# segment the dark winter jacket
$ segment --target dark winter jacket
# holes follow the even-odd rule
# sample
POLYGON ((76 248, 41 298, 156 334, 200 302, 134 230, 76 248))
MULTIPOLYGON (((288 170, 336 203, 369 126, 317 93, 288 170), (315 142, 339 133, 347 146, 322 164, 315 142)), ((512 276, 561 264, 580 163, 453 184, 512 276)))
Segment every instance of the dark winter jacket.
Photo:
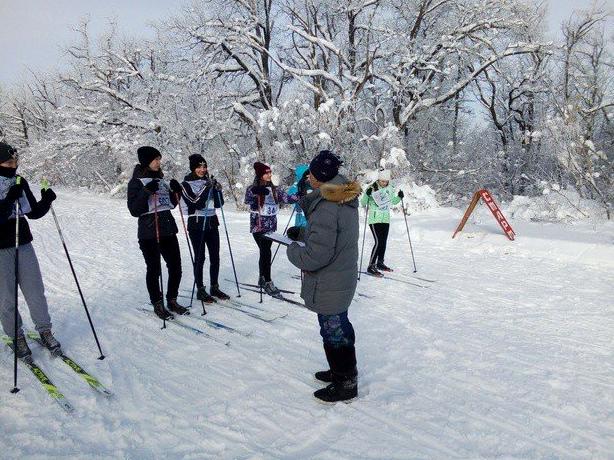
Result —
POLYGON ((208 176, 201 178, 192 173, 185 176, 182 186, 183 190, 182 195, 182 211, 188 220, 188 228, 190 232, 201 230, 204 224, 205 229, 215 228, 219 226, 219 221, 215 211, 224 205, 224 198, 219 186, 215 186, 216 183, 208 176))
MULTIPOLYGON (((42 217, 49 211, 51 204, 51 200, 43 199, 37 201, 30 189, 28 182, 22 177, 21 182, 23 186, 23 193, 20 199, 19 236, 19 245, 23 245, 32 242, 33 238, 27 221, 24 215, 31 219, 37 219, 42 217)), ((0 249, 5 249, 15 246, 16 233, 15 208, 15 202, 6 199, 8 191, 16 182, 16 178, 0 176, 0 249)))
POLYGON ((160 238, 177 234, 178 229, 170 210, 177 205, 177 197, 170 190, 168 183, 163 179, 163 175, 161 171, 153 171, 149 168, 136 165, 134 169, 133 176, 128 185, 127 202, 128 208, 132 216, 138 217, 138 240, 145 240, 156 239, 155 211, 156 207, 158 208, 157 215, 160 238), (144 186, 152 180, 159 180, 159 191, 155 194, 150 193, 144 186), (156 205, 154 198, 159 198, 156 205))
POLYGON ((303 236, 304 248, 294 243, 287 248, 288 260, 304 272, 301 293, 307 307, 318 314, 328 315, 339 314, 347 310, 353 298, 357 282, 358 240, 359 236, 358 197, 362 191, 358 182, 350 182, 340 175, 331 180, 299 201, 309 222, 303 236))
POLYGON ((296 203, 299 199, 298 195, 286 193, 282 188, 273 186, 271 183, 265 185, 269 190, 269 194, 264 197, 254 194, 252 190, 254 186, 259 185, 258 180, 255 180, 253 185, 246 190, 245 198, 244 202, 250 206, 250 233, 275 232, 277 229, 277 213, 279 209, 279 203, 296 203))

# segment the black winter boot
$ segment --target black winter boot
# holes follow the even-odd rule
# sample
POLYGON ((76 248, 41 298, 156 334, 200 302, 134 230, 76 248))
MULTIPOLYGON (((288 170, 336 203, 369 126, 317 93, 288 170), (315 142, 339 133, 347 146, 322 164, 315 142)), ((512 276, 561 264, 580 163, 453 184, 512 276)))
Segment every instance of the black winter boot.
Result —
POLYGON ((215 298, 213 298, 208 292, 207 294, 206 288, 203 286, 198 288, 196 296, 198 300, 211 304, 216 302, 215 298))
POLYGON ((178 304, 176 299, 167 299, 167 304, 170 311, 179 315, 189 315, 189 310, 185 307, 184 307, 179 304, 178 304))
POLYGON ((384 275, 379 271, 375 265, 369 265, 367 269, 367 273, 372 276, 379 277, 383 277, 384 275))
POLYGON ((154 311, 155 314, 161 319, 165 320, 169 320, 174 319, 174 317, 164 306, 164 304, 162 300, 160 300, 153 303, 154 311))
POLYGON ((212 297, 216 297, 222 300, 227 300, 231 297, 219 289, 219 285, 215 284, 217 285, 212 285, 210 290, 210 294, 212 297))
POLYGON ((357 397, 358 394, 357 389, 357 376, 347 376, 333 382, 325 388, 315 391, 314 396, 323 402, 330 403, 342 402, 349 401, 357 397))
MULTIPOLYGON (((357 397, 357 376, 355 346, 333 347, 324 343, 325 353, 330 366, 330 374, 332 383, 325 388, 314 392, 314 396, 323 402, 332 403, 340 401, 347 401, 357 397)), ((325 373, 319 374, 325 377, 325 373)))

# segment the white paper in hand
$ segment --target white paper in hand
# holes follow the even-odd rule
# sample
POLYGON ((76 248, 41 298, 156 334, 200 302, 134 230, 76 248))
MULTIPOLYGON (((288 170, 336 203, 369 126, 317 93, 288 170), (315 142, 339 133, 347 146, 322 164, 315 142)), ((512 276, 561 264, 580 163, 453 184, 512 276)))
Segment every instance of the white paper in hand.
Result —
POLYGON ((295 241, 284 235, 278 233, 271 232, 264 234, 264 238, 265 237, 271 240, 287 246, 293 243, 297 243, 299 246, 304 247, 305 245, 304 243, 299 241, 295 241))

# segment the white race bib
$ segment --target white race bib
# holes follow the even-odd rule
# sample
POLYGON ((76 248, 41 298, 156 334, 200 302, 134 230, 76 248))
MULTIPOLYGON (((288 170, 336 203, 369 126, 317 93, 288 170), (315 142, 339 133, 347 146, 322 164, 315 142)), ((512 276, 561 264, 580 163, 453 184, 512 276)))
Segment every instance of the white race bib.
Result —
MULTIPOLYGON (((9 190, 12 186, 16 184, 16 177, 9 178, 0 176, 0 199, 4 199, 7 195, 9 190)), ((21 217, 28 213, 32 210, 29 202, 26 197, 25 192, 22 192, 22 195, 19 199, 19 216, 21 217)), ((13 204, 13 208, 9 219, 15 219, 15 207, 13 204)))
MULTIPOLYGON (((170 187, 164 180, 160 179, 158 183, 159 183, 159 187, 158 191, 150 196, 148 200, 149 210, 146 214, 150 214, 163 211, 170 210, 173 208, 170 198, 170 187)), ((150 178, 140 178, 141 182, 146 185, 154 179, 150 178)))
POLYGON ((276 216, 278 211, 278 205, 275 201, 271 187, 267 187, 270 193, 265 196, 265 201, 259 212, 261 216, 276 216))
POLYGON ((372 196, 380 211, 387 211, 390 209, 391 201, 391 197, 384 189, 372 192, 372 196))

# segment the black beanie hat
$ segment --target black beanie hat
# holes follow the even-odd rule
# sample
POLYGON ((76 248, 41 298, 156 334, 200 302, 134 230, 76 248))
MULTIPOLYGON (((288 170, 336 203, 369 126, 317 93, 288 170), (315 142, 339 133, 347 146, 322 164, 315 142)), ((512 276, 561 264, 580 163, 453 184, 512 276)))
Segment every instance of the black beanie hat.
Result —
POLYGON ((335 177, 338 173, 339 168, 343 163, 337 155, 328 150, 322 150, 312 160, 309 166, 309 171, 319 182, 326 182, 335 177))
POLYGON ((146 167, 155 159, 162 156, 160 152, 156 148, 149 146, 142 146, 137 149, 137 153, 140 165, 146 167))
POLYGON ((261 162, 255 162, 253 165, 256 175, 260 180, 265 174, 271 172, 271 167, 261 162))
POLYGON ((202 165, 206 168, 207 168, 207 163, 205 159, 199 154, 194 154, 189 156, 189 165, 190 171, 194 172, 196 168, 202 165))
POLYGON ((17 150, 8 144, 4 142, 0 142, 0 163, 16 158, 17 152, 17 150))

